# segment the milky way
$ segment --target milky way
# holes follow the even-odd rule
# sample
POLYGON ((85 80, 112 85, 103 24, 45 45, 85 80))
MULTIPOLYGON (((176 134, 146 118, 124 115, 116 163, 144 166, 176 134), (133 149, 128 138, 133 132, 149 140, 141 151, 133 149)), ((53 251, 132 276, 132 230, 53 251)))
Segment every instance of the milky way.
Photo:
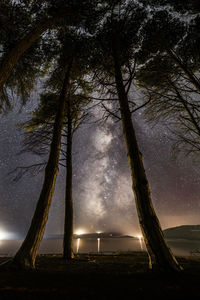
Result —
MULTIPOLYGON (((73 155, 73 164, 74 168, 73 175, 74 224, 75 229, 82 228, 89 232, 98 231, 116 231, 131 234, 135 234, 139 232, 137 216, 131 185, 130 175, 126 152, 120 122, 115 122, 110 119, 106 124, 85 124, 74 134, 73 155)), ((170 134, 165 127, 159 125, 153 126, 145 122, 141 112, 133 117, 136 131, 152 193, 153 202, 163 228, 184 224, 198 224, 200 204, 199 197, 200 187, 199 182, 200 178, 199 165, 188 158, 173 160, 171 156, 171 145, 170 134)), ((1 144, 0 151, 0 166, 1 170, 0 177, 0 227, 13 233, 24 236, 28 228, 36 203, 38 199, 43 178, 43 172, 34 177, 30 175, 16 183, 12 182, 10 173, 16 166, 33 164, 41 159, 30 154, 16 155, 20 150, 24 134, 15 126, 18 122, 27 118, 36 102, 35 95, 31 102, 19 113, 16 109, 5 116, 1 116, 0 127, 1 125, 0 140, 1 144)), ((63 232, 64 208, 64 182, 65 170, 61 167, 57 182, 47 227, 46 233, 59 233, 63 232)), ((93 119, 98 118, 101 111, 95 110, 93 119)))

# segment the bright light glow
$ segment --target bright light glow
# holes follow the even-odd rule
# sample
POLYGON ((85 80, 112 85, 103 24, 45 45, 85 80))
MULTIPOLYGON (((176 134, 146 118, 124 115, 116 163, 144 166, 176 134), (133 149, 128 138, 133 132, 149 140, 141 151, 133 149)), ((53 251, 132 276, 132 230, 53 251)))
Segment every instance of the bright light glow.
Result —
POLYGON ((95 232, 98 234, 99 234, 103 233, 100 231, 95 232))
POLYGON ((10 239, 12 236, 13 235, 7 232, 1 231, 0 229, 0 240, 3 240, 10 239))
POLYGON ((79 236, 80 235, 82 235, 86 233, 84 229, 79 229, 75 231, 75 234, 79 236))
POLYGON ((0 232, 0 240, 2 240, 6 239, 7 236, 6 233, 2 232, 0 232))

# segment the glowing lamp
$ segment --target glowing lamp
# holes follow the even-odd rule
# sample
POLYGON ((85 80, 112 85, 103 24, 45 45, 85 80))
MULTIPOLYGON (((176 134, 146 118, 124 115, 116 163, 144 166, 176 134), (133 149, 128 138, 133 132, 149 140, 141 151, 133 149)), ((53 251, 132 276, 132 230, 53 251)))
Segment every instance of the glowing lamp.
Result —
POLYGON ((0 232, 0 240, 8 239, 10 236, 11 235, 5 232, 1 231, 0 232))
POLYGON ((80 235, 86 234, 84 233, 86 232, 82 229, 80 229, 76 231, 75 234, 79 236, 80 235))

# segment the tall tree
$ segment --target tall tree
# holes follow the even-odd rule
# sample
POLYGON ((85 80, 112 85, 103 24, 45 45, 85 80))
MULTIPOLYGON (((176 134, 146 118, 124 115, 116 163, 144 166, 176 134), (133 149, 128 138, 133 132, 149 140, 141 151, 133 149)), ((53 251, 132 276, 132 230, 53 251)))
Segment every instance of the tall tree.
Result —
POLYGON ((165 271, 180 271, 181 268, 165 241, 159 221, 154 210, 151 198, 149 184, 145 172, 141 153, 137 141, 135 131, 133 126, 126 86, 126 70, 129 69, 133 60, 139 44, 139 38, 138 33, 145 22, 146 14, 145 10, 135 3, 128 3, 128 5, 124 2, 123 4, 114 6, 97 35, 98 45, 102 50, 98 51, 96 70, 96 73, 105 74, 107 82, 109 78, 111 83, 115 84, 117 92, 120 109, 123 131, 131 173, 132 183, 140 225, 149 256, 149 263, 150 267, 155 266, 165 271))
POLYGON ((39 199, 36 208, 29 230, 23 243, 13 259, 13 263, 18 266, 24 268, 35 268, 35 261, 40 242, 43 236, 50 206, 53 194, 56 179, 58 171, 59 156, 61 145, 61 138, 64 119, 64 114, 66 102, 66 97, 68 89, 70 77, 70 73, 72 66, 72 61, 68 64, 68 69, 64 79, 62 89, 59 98, 59 102, 54 124, 52 141, 51 143, 49 157, 45 170, 45 175, 43 184, 39 199))
POLYGON ((66 117, 67 123, 66 128, 67 138, 66 161, 66 179, 65 202, 65 222, 64 229, 63 252, 63 257, 67 259, 73 258, 73 210, 72 187, 72 146, 73 132, 77 125, 84 108, 89 101, 88 94, 90 91, 90 86, 87 82, 85 77, 87 76, 89 71, 87 63, 87 57, 89 54, 89 48, 87 44, 87 39, 79 35, 72 36, 66 35, 63 36, 62 32, 59 37, 62 43, 61 56, 56 72, 54 72, 48 82, 49 87, 50 86, 51 90, 55 90, 59 88, 59 84, 57 75, 55 75, 59 73, 62 78, 63 70, 63 57, 65 57, 66 53, 73 53, 74 58, 73 69, 71 76, 70 87, 67 104, 66 105, 66 117))
MULTIPOLYGON (((84 117, 83 113, 83 109, 89 101, 88 94, 89 90, 89 86, 84 77, 86 72, 85 65, 83 62, 86 58, 86 51, 82 48, 88 48, 82 41, 81 39, 75 39, 75 36, 65 34, 64 36, 62 31, 59 37, 62 46, 60 46, 57 64, 54 63, 54 70, 52 70, 51 75, 45 84, 46 89, 48 93, 42 95, 39 107, 35 112, 32 120, 25 124, 25 128, 29 130, 32 138, 26 146, 36 152, 34 148, 40 146, 41 140, 38 134, 37 128, 39 128, 39 132, 44 136, 43 132, 49 132, 48 136, 52 136, 52 141, 54 138, 54 127, 52 128, 51 123, 56 123, 57 115, 57 111, 59 110, 60 98, 58 95, 59 90, 63 88, 61 82, 66 82, 66 75, 64 71, 71 55, 73 54, 73 68, 70 72, 70 80, 68 77, 68 82, 65 91, 65 99, 63 99, 66 103, 62 108, 64 111, 64 117, 62 114, 62 122, 66 121, 67 148, 66 151, 66 185, 65 208, 65 220, 64 235, 63 254, 64 258, 69 259, 73 258, 73 212, 72 189, 72 140, 73 132, 84 117), (38 139, 34 140, 34 135, 35 133, 38 139), (37 132, 34 133, 35 128, 37 132)), ((39 212, 37 218, 43 225, 38 224, 38 230, 42 236, 48 215, 48 209, 50 205, 50 200, 42 205, 46 210, 45 215, 39 212)), ((35 258, 40 241, 40 239, 35 247, 34 257, 30 257, 33 263, 30 267, 34 267, 35 258)), ((58 157, 61 148, 62 154, 61 144, 55 144, 58 157)), ((49 186, 52 187, 51 198, 54 187, 49 181, 49 186)), ((47 141, 45 137, 45 148, 47 141)), ((32 232, 33 238, 34 241, 34 232, 32 232)), ((29 237, 29 232, 25 240, 29 237)), ((55 171, 52 167, 53 174, 55 171)), ((35 238, 37 240, 37 235, 36 233, 35 238)), ((33 223, 35 222, 33 218, 33 223)), ((18 259, 18 254, 16 256, 18 259)))
MULTIPOLYGON (((88 103, 90 98, 88 96, 88 89, 85 85, 81 87, 80 82, 78 86, 73 85, 73 80, 71 80, 66 100, 65 118, 64 122, 61 146, 61 155, 59 165, 65 168, 66 172, 65 189, 65 222, 64 227, 63 250, 63 258, 69 260, 74 257, 73 250, 73 209, 72 186, 72 146, 74 133, 83 122, 88 115, 87 111, 85 111, 85 107, 88 103)), ((58 100, 59 96, 55 92, 52 94, 45 94, 41 95, 41 101, 39 107, 34 113, 33 118, 23 125, 26 131, 26 137, 24 141, 24 147, 22 154, 27 151, 36 154, 42 155, 46 154, 48 146, 51 140, 54 121, 58 105, 58 100)), ((45 163, 39 163, 39 164, 17 168, 16 181, 29 172, 38 172, 43 170, 45 163)), ((83 85, 85 83, 81 80, 83 85)))

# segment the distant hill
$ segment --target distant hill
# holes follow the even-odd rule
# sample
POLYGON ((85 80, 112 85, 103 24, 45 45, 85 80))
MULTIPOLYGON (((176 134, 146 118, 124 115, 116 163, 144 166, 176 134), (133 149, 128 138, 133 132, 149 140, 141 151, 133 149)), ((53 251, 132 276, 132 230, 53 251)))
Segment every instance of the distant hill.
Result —
POLYGON ((165 237, 171 239, 181 239, 196 240, 200 240, 200 225, 182 225, 184 226, 172 227, 174 228, 169 228, 163 231, 165 237))
MULTIPOLYGON (((176 227, 170 228, 163 230, 163 231, 165 238, 170 239, 179 239, 196 240, 200 240, 200 225, 184 225, 176 227)), ((123 235, 122 233, 116 232, 106 232, 102 233, 92 233, 82 234, 80 235, 74 234, 74 238, 88 239, 89 238, 93 239, 102 238, 124 238, 137 239, 139 238, 127 235, 123 235)), ((56 234, 52 235, 49 235, 43 238, 48 239, 61 239, 63 238, 63 234, 56 234)))
MULTIPOLYGON (((74 234, 74 238, 82 238, 80 239, 89 238, 107 238, 131 238, 131 239, 135 238, 135 237, 127 235, 124 235, 120 233, 114 232, 116 233, 109 233, 104 232, 106 233, 92 233, 82 234, 80 235, 74 234)), ((53 235, 49 235, 44 238, 46 239, 62 239, 63 237, 63 235, 61 234, 57 234, 53 235)))

